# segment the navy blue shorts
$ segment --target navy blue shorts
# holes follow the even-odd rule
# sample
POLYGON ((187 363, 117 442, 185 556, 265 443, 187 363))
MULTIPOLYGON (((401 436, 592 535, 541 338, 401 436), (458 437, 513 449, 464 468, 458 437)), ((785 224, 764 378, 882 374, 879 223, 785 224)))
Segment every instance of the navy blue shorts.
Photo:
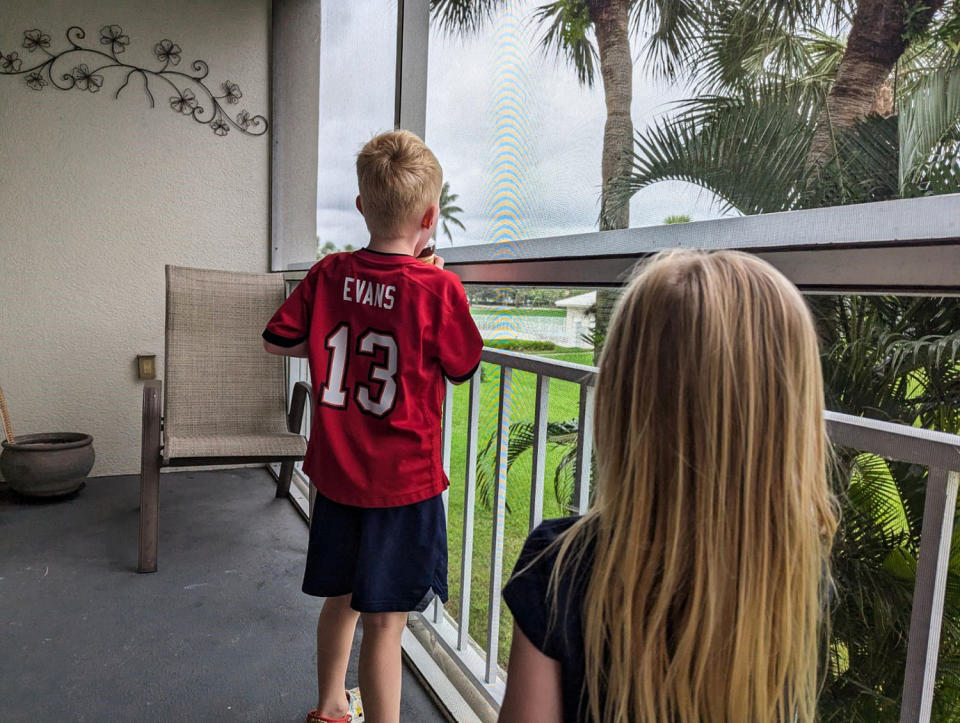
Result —
POLYGON ((343 505, 317 494, 312 516, 307 559, 302 591, 310 595, 328 597, 352 594, 351 607, 359 612, 422 612, 436 594, 444 602, 448 599, 446 520, 441 494, 416 504, 387 508, 365 508, 343 505))

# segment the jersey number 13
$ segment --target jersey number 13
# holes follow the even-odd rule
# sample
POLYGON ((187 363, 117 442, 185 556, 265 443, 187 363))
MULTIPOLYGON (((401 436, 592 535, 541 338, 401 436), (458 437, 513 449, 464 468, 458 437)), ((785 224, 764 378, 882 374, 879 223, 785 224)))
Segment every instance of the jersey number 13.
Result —
MULTIPOLYGON (((368 328, 359 336, 355 353, 375 358, 379 347, 386 352, 383 364, 371 363, 369 379, 380 384, 380 395, 375 399, 369 385, 357 384, 354 399, 362 411, 377 417, 384 417, 392 411, 397 398, 397 386, 395 378, 397 372, 398 352, 397 342, 390 333, 368 328)), ((330 351, 327 380, 322 389, 320 400, 323 405, 339 409, 346 409, 348 401, 344 381, 346 370, 350 360, 350 326, 343 322, 325 338, 325 347, 330 351)))

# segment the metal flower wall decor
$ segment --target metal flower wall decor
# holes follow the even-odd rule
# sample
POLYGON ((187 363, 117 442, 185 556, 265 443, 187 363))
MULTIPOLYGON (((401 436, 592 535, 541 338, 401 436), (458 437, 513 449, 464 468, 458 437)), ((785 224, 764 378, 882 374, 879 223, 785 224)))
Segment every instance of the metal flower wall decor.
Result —
POLYGON ((216 136, 226 136, 232 128, 245 135, 258 136, 268 132, 268 121, 263 115, 252 115, 246 110, 240 110, 232 117, 227 111, 225 105, 237 105, 243 96, 238 84, 229 80, 223 81, 217 90, 211 90, 206 81, 209 71, 208 63, 198 59, 191 63, 192 72, 178 71, 182 58, 182 47, 169 39, 163 39, 154 46, 157 67, 149 68, 122 61, 118 58, 130 44, 130 38, 119 25, 106 25, 100 29, 99 46, 86 47, 80 43, 86 38, 85 30, 77 26, 70 27, 65 34, 69 47, 57 52, 50 51, 51 36, 38 29, 26 30, 23 35, 22 47, 29 56, 39 51, 39 62, 31 65, 29 57, 21 57, 20 51, 0 52, 0 75, 22 76, 26 87, 41 92, 47 85, 58 90, 98 93, 104 86, 105 72, 124 76, 113 97, 118 98, 134 77, 139 76, 151 107, 156 107, 151 81, 170 91, 169 106, 173 112, 191 117, 195 122, 208 126, 216 136))

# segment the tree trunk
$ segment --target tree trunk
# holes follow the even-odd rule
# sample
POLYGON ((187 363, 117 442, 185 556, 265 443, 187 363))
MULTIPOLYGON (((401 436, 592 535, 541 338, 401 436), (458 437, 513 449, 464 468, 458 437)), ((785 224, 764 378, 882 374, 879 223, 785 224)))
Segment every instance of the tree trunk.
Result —
POLYGON ((807 161, 809 167, 821 167, 835 155, 834 145, 836 137, 869 114, 893 69, 909 43, 908 32, 914 34, 925 29, 945 0, 860 0, 834 83, 819 117, 807 161), (916 8, 911 16, 908 6, 916 8))
MULTIPOLYGON (((629 40, 629 0, 588 0, 588 6, 597 41, 606 108, 602 156, 602 178, 600 230, 627 228, 629 224, 629 205, 625 204, 622 209, 615 211, 608 210, 609 187, 612 180, 630 172, 633 149, 633 127, 631 115, 632 89, 632 58, 629 40)), ((595 309, 594 358, 598 360, 612 312, 619 294, 616 290, 599 289, 595 309)))
POLYGON ((629 40, 629 0, 589 0, 588 5, 598 45, 601 76, 603 81, 606 109, 606 120, 603 140, 601 210, 600 230, 626 228, 629 224, 629 206, 615 212, 609 212, 607 208, 610 180, 626 174, 630 171, 633 146, 633 127, 631 115, 632 89, 632 58, 629 40))

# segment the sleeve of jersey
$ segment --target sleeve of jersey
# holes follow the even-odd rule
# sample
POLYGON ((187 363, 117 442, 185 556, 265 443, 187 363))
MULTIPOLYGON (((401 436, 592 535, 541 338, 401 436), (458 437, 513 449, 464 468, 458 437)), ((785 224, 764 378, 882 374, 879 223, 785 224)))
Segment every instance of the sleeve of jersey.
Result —
POLYGON ((471 378, 479 366, 483 344, 482 338, 471 315, 465 292, 458 282, 456 291, 450 306, 446 311, 443 325, 440 331, 441 336, 439 349, 440 363, 445 377, 456 383, 463 382, 471 378))
POLYGON ((314 274, 310 274, 301 281, 287 299, 273 315, 262 334, 263 338, 268 342, 277 346, 288 348, 296 346, 308 338, 315 285, 314 274))

